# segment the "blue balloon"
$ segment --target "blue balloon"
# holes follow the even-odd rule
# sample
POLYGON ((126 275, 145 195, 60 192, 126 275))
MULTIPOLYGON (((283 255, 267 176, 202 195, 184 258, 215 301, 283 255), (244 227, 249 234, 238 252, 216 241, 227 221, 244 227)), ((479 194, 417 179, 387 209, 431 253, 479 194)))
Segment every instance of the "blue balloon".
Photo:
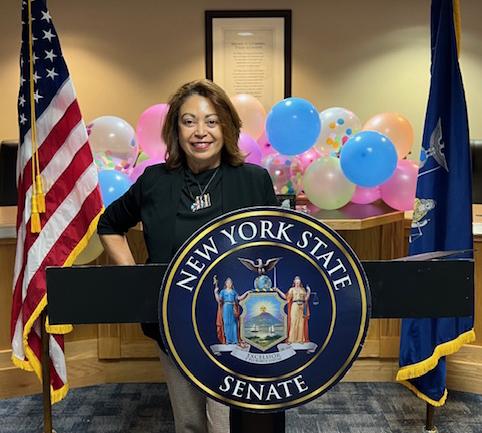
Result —
POLYGON ((293 97, 282 100, 274 105, 268 115, 266 121, 266 133, 269 141, 278 152, 283 155, 296 155, 304 152, 312 147, 315 143, 320 133, 321 125, 319 115, 315 107, 307 100, 300 98, 293 97))
POLYGON ((105 207, 109 206, 111 203, 121 196, 128 190, 132 183, 128 176, 116 170, 101 170, 98 172, 99 182, 100 188, 103 201, 105 207))
POLYGON ((348 180, 357 185, 364 187, 373 187, 385 182, 391 177, 395 170, 398 158, 395 147, 388 137, 378 132, 374 131, 361 131, 348 140, 341 149, 340 158, 341 169, 348 180))

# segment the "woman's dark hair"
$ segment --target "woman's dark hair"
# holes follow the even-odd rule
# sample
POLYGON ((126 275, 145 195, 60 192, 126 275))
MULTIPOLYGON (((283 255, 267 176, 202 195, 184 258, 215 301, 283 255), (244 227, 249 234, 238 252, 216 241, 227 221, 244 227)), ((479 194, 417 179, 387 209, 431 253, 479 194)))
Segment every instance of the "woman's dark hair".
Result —
POLYGON ((229 98, 223 89, 211 81, 206 79, 201 79, 187 83, 180 87, 171 97, 168 103, 169 108, 162 131, 162 137, 167 146, 166 155, 166 165, 168 169, 175 169, 186 165, 186 156, 179 143, 179 112, 181 107, 187 98, 194 95, 197 95, 208 98, 215 108, 223 134, 224 143, 221 157, 222 161, 234 166, 238 166, 243 163, 245 157, 238 147, 238 142, 241 125, 241 120, 229 98))

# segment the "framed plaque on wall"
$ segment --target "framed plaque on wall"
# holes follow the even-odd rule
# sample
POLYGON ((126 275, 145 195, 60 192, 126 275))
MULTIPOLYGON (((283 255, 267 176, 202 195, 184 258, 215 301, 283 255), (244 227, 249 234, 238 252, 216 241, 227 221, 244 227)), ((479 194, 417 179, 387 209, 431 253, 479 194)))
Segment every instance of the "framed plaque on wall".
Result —
POLYGON ((291 10, 245 10, 241 11, 205 11, 206 58, 206 77, 223 87, 230 96, 243 93, 256 97, 263 105, 268 112, 277 101, 291 96, 291 10))

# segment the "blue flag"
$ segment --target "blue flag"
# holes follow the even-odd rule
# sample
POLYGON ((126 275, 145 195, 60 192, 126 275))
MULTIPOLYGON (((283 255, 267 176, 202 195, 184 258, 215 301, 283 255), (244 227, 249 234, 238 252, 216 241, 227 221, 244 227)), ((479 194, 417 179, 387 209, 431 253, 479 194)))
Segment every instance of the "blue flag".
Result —
MULTIPOLYGON (((409 249, 410 255, 434 251, 465 250, 473 248, 472 229, 471 169, 467 110, 461 74, 458 61, 457 42, 454 20, 454 10, 452 0, 433 0, 431 8, 431 84, 424 128, 421 156, 409 249)), ((420 398, 435 406, 444 405, 446 398, 446 361, 445 356, 455 352, 464 344, 474 340, 473 317, 427 319, 405 319, 402 323, 400 351, 400 368, 396 377, 420 398)))

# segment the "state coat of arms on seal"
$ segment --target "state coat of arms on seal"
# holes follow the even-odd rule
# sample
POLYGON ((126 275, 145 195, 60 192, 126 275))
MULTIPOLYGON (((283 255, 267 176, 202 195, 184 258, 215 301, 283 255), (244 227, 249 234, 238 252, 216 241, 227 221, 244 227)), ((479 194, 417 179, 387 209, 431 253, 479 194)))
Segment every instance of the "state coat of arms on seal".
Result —
POLYGON ((218 306, 216 325, 219 344, 211 346, 211 350, 218 356, 223 352, 229 352, 233 355, 248 362, 261 363, 268 363, 279 362, 294 355, 296 350, 309 350, 312 354, 318 345, 309 340, 310 297, 314 297, 314 305, 318 305, 317 293, 312 293, 310 286, 304 287, 301 277, 296 275, 286 293, 277 287, 276 270, 276 265, 282 257, 268 259, 265 263, 260 257, 255 261, 241 257, 237 259, 250 270, 254 271, 258 274, 253 282, 253 288, 246 291, 240 296, 234 286, 232 277, 226 277, 222 289, 219 288, 217 276, 214 277, 214 296, 218 306), (248 356, 252 346, 263 353, 276 346, 279 352, 284 351, 279 358, 260 354, 256 357, 248 356), (274 283, 267 274, 271 269, 274 274, 274 283))

